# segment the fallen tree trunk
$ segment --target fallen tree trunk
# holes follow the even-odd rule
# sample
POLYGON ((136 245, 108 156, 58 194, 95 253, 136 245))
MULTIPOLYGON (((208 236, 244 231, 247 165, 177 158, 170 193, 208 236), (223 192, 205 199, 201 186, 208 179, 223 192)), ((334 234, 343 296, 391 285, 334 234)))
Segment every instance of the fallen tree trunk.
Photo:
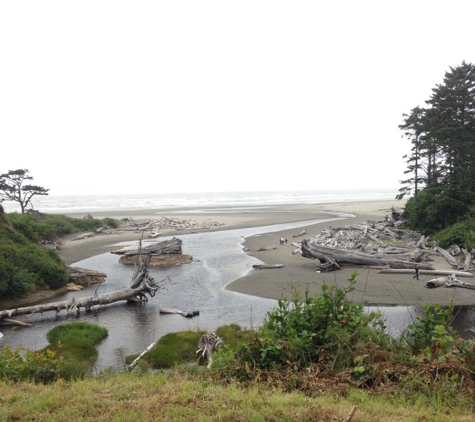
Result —
POLYGON ((141 247, 130 249, 126 249, 111 251, 111 253, 121 255, 125 255, 127 256, 143 254, 145 255, 152 254, 156 255, 167 254, 182 254, 182 240, 174 237, 172 239, 154 243, 145 247, 141 247))
POLYGON ((472 257, 471 253, 466 250, 467 249, 462 249, 463 254, 464 252, 465 258, 463 268, 464 271, 469 271, 472 266, 472 257))
POLYGON ((437 245, 436 249, 447 261, 451 266, 457 269, 459 269, 460 265, 460 263, 451 255, 445 250, 442 248, 438 246, 437 245))
POLYGON ((448 287, 446 288, 453 287, 457 287, 470 289, 475 291, 475 279, 473 283, 469 283, 458 280, 454 275, 452 275, 445 277, 441 277, 430 280, 426 283, 426 288, 435 288, 443 286, 448 287))
POLYGON ((144 255, 136 267, 130 286, 123 289, 108 293, 81 298, 73 298, 68 300, 57 302, 24 307, 0 311, 0 323, 14 316, 26 315, 30 316, 33 314, 43 313, 49 311, 55 311, 57 315, 61 310, 66 310, 67 315, 74 311, 80 312, 80 309, 90 310, 94 306, 102 306, 121 301, 143 302, 148 300, 147 296, 154 297, 159 288, 159 284, 148 274, 148 270, 149 256, 144 255))
MULTIPOLYGON (((372 255, 346 250, 332 248, 315 244, 310 244, 308 240, 303 240, 301 246, 302 256, 306 258, 311 258, 330 263, 337 269, 339 269, 341 264, 359 265, 368 266, 377 266, 386 265, 392 268, 404 268, 414 270, 415 262, 387 258, 376 255, 372 255)), ((422 263, 418 263, 420 269, 429 270, 435 270, 435 268, 430 265, 422 263)))
POLYGON ((149 345, 139 356, 135 359, 134 360, 128 367, 129 370, 133 369, 138 363, 141 358, 148 352, 154 349, 159 340, 158 338, 158 340, 149 345))
POLYGON ((185 311, 167 308, 160 308, 159 311, 160 314, 178 314, 188 318, 194 317, 199 315, 199 310, 191 311, 185 311))
MULTIPOLYGON (((419 270, 419 274, 434 275, 450 275, 454 274, 460 277, 473 277, 473 274, 469 272, 448 270, 419 270)), ((386 268, 378 271, 378 273, 387 274, 391 273, 396 274, 413 274, 415 269, 390 269, 386 268)))
POLYGON ((284 267, 284 264, 254 264, 253 267, 255 269, 275 269, 284 267))

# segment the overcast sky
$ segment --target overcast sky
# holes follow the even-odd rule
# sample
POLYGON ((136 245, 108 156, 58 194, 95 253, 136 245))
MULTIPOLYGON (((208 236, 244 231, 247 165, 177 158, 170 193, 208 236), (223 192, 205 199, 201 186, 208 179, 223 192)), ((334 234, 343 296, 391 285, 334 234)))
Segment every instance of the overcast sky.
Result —
POLYGON ((424 104, 450 67, 475 61, 473 26, 475 1, 353 1, 224 1, 100 1, 0 1, 0 173, 20 168, 29 169, 35 183, 50 189, 50 194, 194 192, 261 190, 293 190, 335 188, 398 188, 405 166, 402 156, 409 151, 409 142, 401 137, 402 114, 424 104))

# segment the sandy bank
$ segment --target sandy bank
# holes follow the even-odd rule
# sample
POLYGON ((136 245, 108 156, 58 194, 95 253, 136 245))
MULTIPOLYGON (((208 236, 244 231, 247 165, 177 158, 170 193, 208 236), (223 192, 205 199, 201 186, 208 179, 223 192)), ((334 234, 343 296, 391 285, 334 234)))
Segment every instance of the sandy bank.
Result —
MULTIPOLYGON (((419 305, 423 302, 449 304, 453 299, 455 304, 464 305, 471 305, 475 303, 475 291, 464 289, 426 289, 425 284, 432 276, 421 275, 419 280, 414 280, 411 275, 379 274, 377 270, 365 268, 346 268, 338 272, 326 273, 317 273, 314 261, 291 253, 296 248, 290 243, 300 239, 292 237, 301 231, 301 228, 246 238, 242 247, 249 249, 248 253, 266 264, 284 264, 284 268, 272 270, 252 270, 245 276, 228 285, 227 289, 241 293, 270 298, 290 297, 293 288, 303 293, 307 288, 311 294, 319 294, 323 283, 345 287, 352 272, 356 270, 358 274, 354 292, 350 296, 352 300, 369 305, 419 305), (276 250, 257 252, 258 248, 275 244, 276 250), (288 245, 279 245, 279 240, 282 235, 288 239, 288 245)), ((159 218, 163 215, 169 218, 186 219, 193 219, 199 222, 216 221, 225 224, 219 228, 176 231, 171 229, 162 231, 163 236, 187 234, 192 232, 216 230, 223 230, 263 226, 280 223, 312 220, 328 217, 327 211, 335 211, 357 215, 353 218, 346 218, 338 221, 309 225, 306 229, 306 238, 314 236, 327 226, 336 227, 371 220, 379 220, 389 213, 392 206, 400 207, 401 203, 397 201, 368 202, 308 205, 288 205, 240 209, 232 208, 213 211, 205 209, 156 211, 152 210, 109 213, 95 213, 93 217, 100 218, 105 217, 142 219, 159 218)), ((64 239, 60 255, 69 264, 115 249, 119 242, 139 240, 141 234, 132 232, 123 232, 119 234, 97 235, 92 238, 76 241, 64 239)), ((435 263, 438 269, 447 269, 445 262, 441 260, 435 263)))

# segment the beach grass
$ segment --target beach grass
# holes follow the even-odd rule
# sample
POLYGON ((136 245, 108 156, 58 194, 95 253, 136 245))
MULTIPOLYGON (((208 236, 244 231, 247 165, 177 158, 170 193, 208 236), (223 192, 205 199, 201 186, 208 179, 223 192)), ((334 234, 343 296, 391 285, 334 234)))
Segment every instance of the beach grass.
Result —
POLYGON ((260 384, 241 385, 233 383, 214 382, 188 373, 151 373, 139 375, 132 373, 125 373, 108 377, 96 377, 74 382, 58 381, 47 386, 28 383, 0 382, 0 421, 46 421, 50 422, 67 420, 100 422, 138 420, 147 421, 343 421, 356 406, 352 422, 378 422, 382 420, 401 421, 425 421, 438 422, 455 421, 466 422, 475 420, 469 401, 450 408, 435 401, 422 400, 414 403, 408 403, 402 394, 396 393, 390 397, 374 395, 364 391, 351 390, 343 395, 323 390, 317 395, 312 397, 297 392, 285 393, 277 388, 260 384))

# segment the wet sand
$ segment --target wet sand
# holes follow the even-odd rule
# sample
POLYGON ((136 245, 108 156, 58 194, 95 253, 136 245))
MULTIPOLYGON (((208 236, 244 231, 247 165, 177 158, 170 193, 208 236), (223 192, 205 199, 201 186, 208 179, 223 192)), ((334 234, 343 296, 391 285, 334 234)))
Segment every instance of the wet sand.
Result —
MULTIPOLYGON (((296 248, 291 242, 297 242, 303 238, 310 238, 329 226, 337 227, 361 222, 382 220, 390 211, 392 206, 401 207, 401 203, 397 201, 369 201, 367 202, 309 205, 292 205, 268 206, 257 209, 253 208, 221 208, 217 210, 202 209, 184 210, 158 210, 94 213, 93 217, 98 218, 111 217, 116 218, 157 219, 164 215, 169 218, 192 219, 198 222, 210 222, 214 221, 225 224, 217 228, 180 230, 168 229, 161 231, 163 236, 177 236, 194 232, 236 229, 299 221, 307 221, 329 217, 328 212, 341 212, 357 215, 353 218, 347 218, 337 221, 315 224, 307 226, 305 236, 293 237, 300 233, 302 229, 288 230, 250 237, 244 240, 243 246, 249 254, 266 264, 284 264, 284 268, 261 270, 250 270, 248 274, 229 284, 226 289, 245 294, 277 299, 283 297, 290 298, 294 288, 302 294, 308 289, 311 295, 320 293, 323 283, 345 287, 349 286, 348 279, 355 270, 358 274, 354 286, 355 290, 348 295, 352 301, 369 305, 419 305, 423 303, 439 303, 447 306, 453 300, 456 305, 475 305, 475 291, 458 288, 447 288, 427 289, 424 284, 434 276, 421 274, 419 280, 412 279, 412 275, 390 274, 380 274, 377 269, 363 268, 345 268, 339 271, 327 273, 318 272, 314 261, 292 253, 296 248), (257 248, 275 245, 276 249, 257 252, 257 248), (279 241, 281 236, 288 239, 288 243, 280 246, 279 241)), ((74 241, 69 238, 63 239, 60 255, 69 264, 118 248, 117 243, 127 241, 139 241, 141 234, 123 230, 121 233, 96 235, 92 238, 74 241)), ((431 263, 438 269, 450 269, 444 259, 431 263)))

